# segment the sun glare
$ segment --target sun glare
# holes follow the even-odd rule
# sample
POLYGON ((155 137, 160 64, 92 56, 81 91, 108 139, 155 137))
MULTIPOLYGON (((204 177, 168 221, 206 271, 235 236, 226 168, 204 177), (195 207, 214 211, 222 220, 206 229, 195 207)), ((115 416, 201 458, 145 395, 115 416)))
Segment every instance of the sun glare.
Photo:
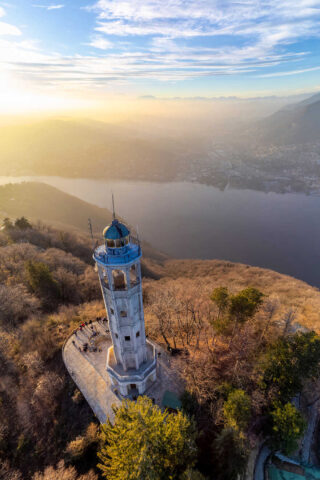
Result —
POLYGON ((51 113, 63 111, 78 110, 84 109, 92 107, 92 102, 85 99, 65 94, 54 93, 51 95, 47 93, 38 92, 27 89, 23 89, 7 85, 1 85, 0 98, 0 102, 1 114, 26 114, 51 113))

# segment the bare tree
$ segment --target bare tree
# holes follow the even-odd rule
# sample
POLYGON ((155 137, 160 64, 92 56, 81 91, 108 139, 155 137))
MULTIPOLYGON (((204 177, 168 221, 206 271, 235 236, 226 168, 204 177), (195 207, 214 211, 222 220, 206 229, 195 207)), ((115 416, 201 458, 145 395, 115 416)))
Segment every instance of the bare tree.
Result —
POLYGON ((32 480, 98 480, 97 476, 92 470, 85 474, 80 476, 78 476, 76 469, 72 466, 66 467, 63 461, 60 461, 56 467, 50 466, 45 469, 43 473, 38 472, 33 476, 32 480))

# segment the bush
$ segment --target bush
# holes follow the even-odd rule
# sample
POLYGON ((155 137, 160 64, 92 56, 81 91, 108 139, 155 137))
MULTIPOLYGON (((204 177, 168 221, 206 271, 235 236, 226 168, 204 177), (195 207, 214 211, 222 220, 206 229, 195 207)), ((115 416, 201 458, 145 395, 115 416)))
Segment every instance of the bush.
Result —
POLYGON ((67 445, 66 452, 72 460, 77 460, 85 454, 88 450, 90 448, 96 447, 98 443, 99 439, 99 433, 98 426, 93 422, 89 424, 86 430, 85 435, 79 436, 74 440, 67 445))
POLYGON ((60 461, 55 469, 53 466, 47 467, 43 473, 37 472, 32 478, 32 480, 98 480, 97 475, 92 471, 90 471, 86 474, 79 476, 78 475, 75 468, 72 466, 66 467, 63 461, 60 461))

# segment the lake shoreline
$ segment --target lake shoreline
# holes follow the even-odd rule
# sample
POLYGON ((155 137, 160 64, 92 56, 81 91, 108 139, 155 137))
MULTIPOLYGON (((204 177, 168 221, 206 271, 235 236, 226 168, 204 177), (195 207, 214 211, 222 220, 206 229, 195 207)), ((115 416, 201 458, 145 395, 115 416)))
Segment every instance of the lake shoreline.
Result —
POLYGON ((24 181, 45 183, 73 196, 99 207, 112 209, 110 194, 114 193, 117 213, 135 228, 138 224, 140 236, 156 249, 165 252, 172 258, 226 259, 230 261, 269 268, 305 281, 311 285, 320 286, 320 275, 316 266, 320 261, 320 226, 318 220, 320 208, 320 197, 295 193, 279 194, 229 188, 223 191, 216 188, 193 182, 180 182, 110 181, 47 176, 48 177, 7 177, 1 176, 0 185, 19 183, 24 181))

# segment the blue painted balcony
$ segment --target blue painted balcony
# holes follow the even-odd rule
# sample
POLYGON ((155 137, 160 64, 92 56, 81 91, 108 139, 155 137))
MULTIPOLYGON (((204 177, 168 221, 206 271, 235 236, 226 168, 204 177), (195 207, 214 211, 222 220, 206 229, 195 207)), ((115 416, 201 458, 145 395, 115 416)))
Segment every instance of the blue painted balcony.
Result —
POLYGON ((117 248, 109 248, 104 245, 99 246, 95 249, 93 257, 95 261, 103 265, 113 265, 115 266, 129 264, 135 261, 141 257, 142 253, 141 248, 138 242, 136 243, 135 239, 131 236, 130 241, 127 245, 117 248))

